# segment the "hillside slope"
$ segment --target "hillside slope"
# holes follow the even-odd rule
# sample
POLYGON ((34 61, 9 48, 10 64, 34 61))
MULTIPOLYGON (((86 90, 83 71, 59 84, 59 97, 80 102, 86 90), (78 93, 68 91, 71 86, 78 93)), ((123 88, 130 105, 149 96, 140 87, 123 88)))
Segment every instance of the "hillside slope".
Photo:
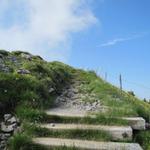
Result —
MULTIPOLYGON (((1 110, 0 114, 1 118, 5 113, 11 113, 17 116, 21 120, 24 133, 22 138, 17 134, 14 139, 10 140, 10 144, 11 148, 16 144, 17 146, 17 140, 25 140, 26 135, 29 131, 26 123, 35 123, 46 121, 48 118, 44 111, 50 109, 56 105, 56 98, 57 100, 57 104, 60 104, 62 99, 67 98, 61 96, 69 93, 63 91, 69 88, 68 87, 78 93, 78 98, 75 98, 74 99, 74 103, 65 102, 62 104, 67 103, 69 108, 75 107, 73 105, 80 106, 81 111, 87 110, 91 113, 96 113, 97 117, 104 118, 99 121, 104 124, 124 124, 125 122, 117 121, 112 119, 112 118, 137 116, 142 117, 148 122, 150 117, 150 105, 127 93, 108 83, 96 75, 95 71, 87 71, 76 69, 62 63, 58 62, 48 62, 44 60, 39 56, 34 56, 26 52, 17 51, 11 52, 11 53, 0 49, 0 110, 1 110), (77 88, 69 87, 73 84, 78 85, 77 88), (94 105, 97 107, 92 111, 94 105), (80 102, 76 100, 80 98, 80 102), (105 119, 109 117, 110 119, 105 119)), ((149 130, 142 133, 139 133, 135 139, 143 144, 144 148, 148 149, 148 145, 150 144, 149 140, 147 140, 150 136, 149 130), (146 137, 143 137, 144 133, 146 137), (141 136, 143 139, 142 141, 141 136)), ((28 145, 29 141, 25 141, 28 145)))

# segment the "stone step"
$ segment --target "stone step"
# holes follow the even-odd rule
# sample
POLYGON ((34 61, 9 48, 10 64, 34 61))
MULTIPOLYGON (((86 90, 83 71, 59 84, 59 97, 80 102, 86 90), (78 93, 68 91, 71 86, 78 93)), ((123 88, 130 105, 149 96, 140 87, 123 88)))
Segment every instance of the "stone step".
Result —
POLYGON ((52 130, 73 130, 77 129, 84 130, 98 130, 105 131, 111 135, 113 140, 126 140, 131 141, 132 139, 133 134, 132 129, 131 127, 127 126, 109 126, 95 125, 79 124, 61 124, 55 123, 57 124, 53 123, 55 124, 45 124, 39 125, 40 127, 45 128, 52 130))
POLYGON ((130 126, 135 130, 145 130, 146 126, 146 122, 145 119, 144 119, 141 117, 124 117, 122 118, 128 121, 130 126))
POLYGON ((56 146, 61 147, 59 146, 74 147, 83 149, 92 150, 142 150, 142 149, 139 144, 133 143, 126 143, 110 142, 101 142, 91 141, 83 140, 67 139, 51 138, 34 138, 33 141, 34 143, 44 145, 50 147, 54 147, 56 146))
POLYGON ((82 118, 89 115, 88 114, 86 111, 81 111, 74 109, 74 110, 69 108, 65 109, 67 108, 62 109, 64 108, 59 109, 61 108, 53 108, 51 109, 45 112, 47 113, 45 114, 52 115, 63 117, 80 117, 82 118))
MULTIPOLYGON (((91 115, 86 112, 78 111, 73 111, 69 109, 59 109, 56 108, 46 111, 46 114, 51 115, 62 117, 72 117, 70 118, 76 117, 81 118, 89 116, 90 117, 94 118, 96 117, 95 115, 91 115)), ((131 129, 138 130, 145 130, 146 122, 145 124, 145 119, 144 119, 141 117, 121 117, 123 118, 119 118, 122 119, 126 120, 130 123, 128 124, 133 128, 131 129)))

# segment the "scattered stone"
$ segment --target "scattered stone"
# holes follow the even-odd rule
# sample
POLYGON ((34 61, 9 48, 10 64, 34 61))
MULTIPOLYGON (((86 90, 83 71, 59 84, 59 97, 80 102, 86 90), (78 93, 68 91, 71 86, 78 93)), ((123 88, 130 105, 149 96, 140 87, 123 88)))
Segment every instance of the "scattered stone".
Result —
POLYGON ((25 69, 20 69, 16 71, 18 72, 16 73, 21 74, 30 74, 30 71, 25 69))
POLYGON ((150 123, 146 123, 146 129, 149 130, 150 130, 150 123))
POLYGON ((17 58, 14 56, 10 56, 9 58, 12 62, 17 63, 17 58))
POLYGON ((33 56, 30 54, 21 53, 21 57, 27 59, 31 61, 33 56))
POLYGON ((91 111, 92 109, 92 107, 90 106, 86 106, 86 111, 91 111))
POLYGON ((0 71, 7 73, 11 72, 10 71, 10 68, 8 67, 4 64, 0 64, 0 71))
POLYGON ((48 92, 51 93, 55 91, 55 89, 54 88, 50 88, 48 92))
POLYGON ((5 141, 1 141, 0 144, 0 150, 5 150, 5 148, 7 144, 7 142, 5 141))
POLYGON ((5 133, 12 133, 14 130, 14 125, 6 125, 3 121, 1 124, 1 131, 5 133))
POLYGON ((6 134, 2 134, 1 132, 0 137, 0 141, 6 140, 12 135, 7 133, 6 134))
POLYGON ((14 116, 6 120, 6 123, 11 124, 17 123, 17 120, 14 116))
POLYGON ((53 127, 55 127, 55 124, 53 123, 49 124, 53 127))
POLYGON ((4 55, 0 54, 0 58, 3 58, 3 56, 4 55))
POLYGON ((21 133, 22 129, 21 131, 21 127, 17 127, 14 131, 14 134, 21 133))
POLYGON ((4 119, 0 124, 0 150, 6 150, 7 142, 10 137, 14 134, 19 133, 17 132, 21 132, 21 130, 19 126, 18 126, 20 123, 18 119, 14 116, 11 114, 6 114, 4 115, 4 119))
POLYGON ((83 94, 82 89, 81 91, 78 89, 82 88, 80 87, 81 83, 80 81, 72 81, 72 83, 71 84, 66 86, 60 95, 60 96, 57 97, 55 101, 55 106, 57 107, 68 108, 72 108, 80 111, 84 110, 82 111, 100 111, 98 110, 102 107, 101 106, 99 98, 98 100, 95 94, 94 93, 90 93, 86 92, 83 94))
POLYGON ((4 120, 5 122, 13 116, 10 114, 5 114, 4 116, 4 120))

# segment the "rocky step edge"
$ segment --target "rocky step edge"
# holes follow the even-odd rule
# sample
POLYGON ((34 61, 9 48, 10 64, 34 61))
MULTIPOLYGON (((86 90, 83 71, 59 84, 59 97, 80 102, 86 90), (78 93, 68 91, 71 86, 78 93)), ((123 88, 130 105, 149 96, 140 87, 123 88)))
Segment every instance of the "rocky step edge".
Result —
MULTIPOLYGON (((145 130, 146 128, 146 122, 144 118, 140 117, 121 117, 123 118, 119 118, 127 121, 128 121, 129 125, 130 126, 131 126, 133 130, 145 130)), ((54 111, 53 110, 49 111, 46 111, 46 114, 50 116, 55 116, 64 118, 63 117, 79 118, 88 117, 94 118, 97 116, 93 115, 85 114, 79 114, 81 113, 77 114, 77 113, 74 115, 73 115, 70 113, 66 111, 67 112, 62 111, 64 112, 58 111, 58 112, 54 110, 54 111)))
POLYGON ((97 130, 104 131, 110 135, 111 135, 112 139, 112 140, 117 141, 132 141, 133 133, 132 128, 129 126, 109 126, 95 125, 79 124, 66 124, 52 123, 48 123, 50 124, 45 124, 37 125, 42 128, 46 128, 50 130, 55 130, 59 131, 64 130, 77 130, 75 129, 84 130, 97 130))
POLYGON ((42 138, 34 138, 33 141, 35 144, 45 145, 43 146, 52 147, 56 147, 54 146, 59 147, 63 146, 70 147, 74 147, 83 149, 92 150, 142 150, 142 149, 139 144, 133 143, 126 143, 110 142, 100 142, 92 141, 82 140, 68 139, 52 138, 44 138, 40 137, 42 138))

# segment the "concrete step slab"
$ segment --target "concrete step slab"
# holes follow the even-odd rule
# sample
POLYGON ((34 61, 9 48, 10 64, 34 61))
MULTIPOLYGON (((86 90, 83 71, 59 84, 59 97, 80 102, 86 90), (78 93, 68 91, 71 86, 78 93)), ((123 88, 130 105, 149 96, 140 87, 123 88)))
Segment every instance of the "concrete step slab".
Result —
POLYGON ((51 138, 34 138, 33 141, 34 143, 44 145, 49 147, 53 147, 58 146, 58 147, 62 146, 73 147, 84 149, 91 150, 142 150, 142 149, 139 144, 133 143, 125 143, 109 142, 99 142, 93 141, 81 140, 67 139, 51 138))
POLYGON ((131 141, 132 139, 133 134, 132 129, 130 126, 109 126, 95 125, 79 124, 63 124, 53 123, 55 124, 51 123, 53 124, 43 124, 39 125, 40 127, 45 128, 52 130, 73 130, 77 129, 84 130, 97 130, 104 131, 111 135, 113 140, 126 140, 131 141))
MULTIPOLYGON (((56 108, 52 109, 48 111, 46 111, 46 114, 51 115, 62 117, 72 117, 70 118, 76 117, 80 118, 87 117, 87 116, 93 118, 97 117, 95 116, 97 115, 92 115, 86 112, 75 111, 68 109, 59 109, 56 108)), ((146 124, 145 119, 144 119, 141 117, 121 117, 123 118, 119 118, 122 119, 126 120, 130 123, 128 124, 133 128, 131 129, 138 130, 145 130, 145 128, 146 124)))
POLYGON ((146 124, 145 119, 144 119, 141 117, 124 117, 123 119, 127 120, 128 121, 130 126, 135 130, 145 130, 146 126, 146 124))

